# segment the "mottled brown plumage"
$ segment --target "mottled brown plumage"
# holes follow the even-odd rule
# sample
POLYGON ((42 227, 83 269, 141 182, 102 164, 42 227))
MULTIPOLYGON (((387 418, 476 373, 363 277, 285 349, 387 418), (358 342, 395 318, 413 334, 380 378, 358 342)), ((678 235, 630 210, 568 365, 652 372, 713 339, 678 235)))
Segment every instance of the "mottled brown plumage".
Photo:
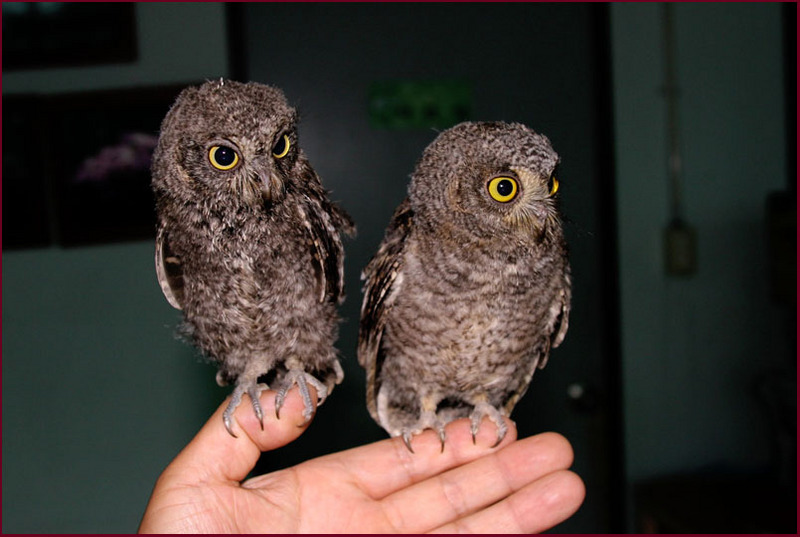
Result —
POLYGON ((259 84, 219 80, 183 90, 164 120, 152 167, 152 184, 156 197, 159 224, 156 253, 156 268, 160 284, 169 303, 184 312, 183 330, 205 355, 219 363, 218 382, 222 385, 235 382, 233 397, 224 414, 225 425, 232 435, 232 413, 247 392, 257 416, 262 419, 258 396, 268 384, 277 388, 276 406, 279 410, 288 389, 297 384, 305 401, 305 415, 308 420, 314 411, 307 384, 314 385, 321 403, 343 376, 334 345, 338 328, 337 305, 343 298, 343 250, 339 232, 351 233, 355 229, 346 213, 330 202, 321 182, 297 143, 296 114, 279 89, 259 84))
POLYGON ((548 139, 521 124, 493 123, 463 123, 441 133, 426 149, 412 176, 408 198, 397 208, 379 250, 363 272, 365 281, 357 359, 367 372, 367 403, 371 416, 393 436, 402 436, 410 450, 412 436, 429 427, 438 431, 444 449, 444 425, 460 417, 470 417, 473 436, 486 416, 496 425, 498 443, 506 434, 504 419, 526 391, 536 368, 545 367, 550 350, 561 343, 567 331, 571 294, 570 268, 555 195, 559 185, 553 174, 559 160, 548 139))

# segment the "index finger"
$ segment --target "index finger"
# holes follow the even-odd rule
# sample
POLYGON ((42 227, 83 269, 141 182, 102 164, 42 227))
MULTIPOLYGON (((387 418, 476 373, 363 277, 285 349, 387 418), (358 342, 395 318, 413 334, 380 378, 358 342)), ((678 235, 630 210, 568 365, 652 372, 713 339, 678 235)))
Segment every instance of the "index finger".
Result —
POLYGON ((453 422, 446 427, 446 442, 443 450, 438 436, 433 430, 427 430, 413 438, 414 453, 410 452, 400 437, 393 438, 330 455, 317 460, 321 462, 340 464, 343 469, 365 494, 376 500, 447 470, 464 464, 501 449, 514 441, 517 434, 515 423, 507 418, 508 431, 502 442, 496 446, 496 429, 486 420, 473 441, 469 419, 463 418, 453 422))

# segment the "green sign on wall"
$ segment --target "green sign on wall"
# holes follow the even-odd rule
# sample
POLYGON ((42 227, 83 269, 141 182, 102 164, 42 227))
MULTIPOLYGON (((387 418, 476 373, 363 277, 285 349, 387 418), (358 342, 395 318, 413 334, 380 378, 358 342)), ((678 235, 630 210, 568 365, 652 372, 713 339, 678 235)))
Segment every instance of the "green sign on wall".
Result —
POLYGON ((381 81, 370 84, 368 100, 370 125, 375 128, 388 129, 400 129, 431 128, 444 129, 471 118, 472 112, 472 89, 469 84, 459 81, 381 81))

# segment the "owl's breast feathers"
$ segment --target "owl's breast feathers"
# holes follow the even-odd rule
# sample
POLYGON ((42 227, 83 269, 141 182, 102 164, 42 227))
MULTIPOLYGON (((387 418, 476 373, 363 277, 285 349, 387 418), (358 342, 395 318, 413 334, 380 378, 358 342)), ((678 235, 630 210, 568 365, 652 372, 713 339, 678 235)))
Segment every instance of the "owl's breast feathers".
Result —
POLYGON ((343 247, 339 232, 353 234, 354 227, 348 215, 329 201, 321 188, 291 194, 293 199, 264 211, 240 211, 233 220, 215 217, 215 212, 206 207, 181 206, 179 215, 161 219, 156 242, 156 269, 159 283, 166 298, 173 307, 181 310, 185 306, 187 287, 223 285, 249 290, 253 300, 258 294, 270 292, 281 285, 277 281, 294 280, 292 288, 308 273, 307 263, 312 264, 315 284, 313 291, 319 302, 340 303, 344 297, 343 247))

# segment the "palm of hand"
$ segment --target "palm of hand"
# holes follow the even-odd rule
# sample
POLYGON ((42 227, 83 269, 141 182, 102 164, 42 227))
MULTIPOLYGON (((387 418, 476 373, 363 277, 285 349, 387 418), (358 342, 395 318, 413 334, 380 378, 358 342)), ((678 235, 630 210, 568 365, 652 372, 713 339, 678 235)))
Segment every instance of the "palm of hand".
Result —
POLYGON ((495 449, 488 448, 495 440, 492 427, 482 428, 474 445, 467 420, 456 422, 447 427, 448 441, 445 451, 440 453, 440 439, 430 430, 414 439, 415 454, 410 453, 400 439, 391 439, 314 459, 287 469, 241 481, 254 466, 261 452, 284 446, 302 433, 302 402, 294 389, 287 399, 280 420, 273 419, 271 391, 261 395, 266 418, 263 432, 252 413, 236 412, 239 439, 230 437, 216 414, 160 477, 141 524, 140 532, 200 532, 217 533, 432 532, 529 532, 546 530, 571 515, 581 503, 584 493, 582 481, 567 469, 572 461, 572 450, 563 436, 547 433, 515 442, 516 429, 512 426, 506 439, 495 449))

